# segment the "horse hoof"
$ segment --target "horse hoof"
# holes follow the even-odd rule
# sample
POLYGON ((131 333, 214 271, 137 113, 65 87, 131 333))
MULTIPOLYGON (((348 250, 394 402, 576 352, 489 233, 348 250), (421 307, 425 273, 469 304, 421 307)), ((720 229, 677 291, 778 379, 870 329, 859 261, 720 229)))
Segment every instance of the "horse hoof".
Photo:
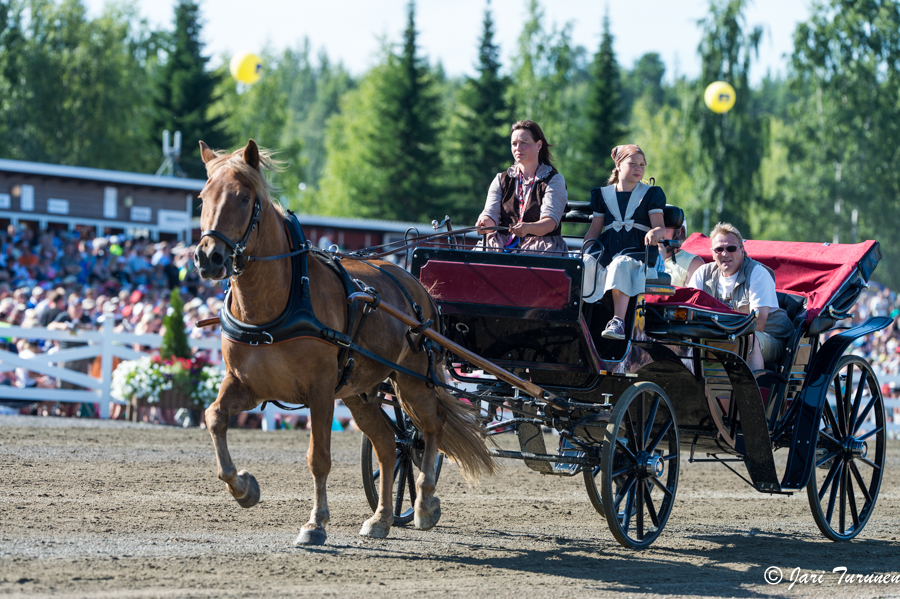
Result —
POLYGON ((423 509, 416 509, 414 516, 414 523, 417 529, 424 530, 430 530, 437 524, 441 517, 440 501, 435 498, 436 506, 428 512, 423 509))
POLYGON ((239 471, 238 476, 247 481, 247 489, 244 495, 240 498, 235 496, 235 498, 241 507, 246 508, 252 507, 258 503, 260 499, 260 488, 257 481, 253 475, 246 471, 239 471))
POLYGON ((319 546, 324 545, 327 538, 327 535, 324 529, 320 528, 307 529, 303 528, 295 541, 295 546, 319 546))
POLYGON ((378 539, 382 539, 387 537, 390 529, 390 525, 386 524, 379 520, 372 519, 365 521, 359 533, 360 536, 378 539))

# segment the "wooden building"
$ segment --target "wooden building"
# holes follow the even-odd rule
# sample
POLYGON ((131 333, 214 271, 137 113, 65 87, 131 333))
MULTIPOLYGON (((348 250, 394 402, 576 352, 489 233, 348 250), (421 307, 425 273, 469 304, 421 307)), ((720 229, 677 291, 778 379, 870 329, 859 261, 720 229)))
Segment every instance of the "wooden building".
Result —
POLYGON ((0 159, 0 226, 23 225, 39 229, 92 229, 95 235, 123 234, 127 236, 144 235, 154 239, 190 239, 194 204, 206 181, 79 167, 54 165, 22 161, 0 159))
MULTIPOLYGON (((0 226, 4 229, 9 225, 28 226, 36 230, 50 229, 81 230, 91 236, 115 235, 138 236, 195 243, 199 240, 199 194, 206 180, 165 177, 136 173, 0 159, 0 226)), ((410 229, 415 228, 420 236, 435 232, 430 224, 364 219, 352 219, 298 214, 307 238, 317 245, 329 242, 351 251, 404 239, 410 229)))

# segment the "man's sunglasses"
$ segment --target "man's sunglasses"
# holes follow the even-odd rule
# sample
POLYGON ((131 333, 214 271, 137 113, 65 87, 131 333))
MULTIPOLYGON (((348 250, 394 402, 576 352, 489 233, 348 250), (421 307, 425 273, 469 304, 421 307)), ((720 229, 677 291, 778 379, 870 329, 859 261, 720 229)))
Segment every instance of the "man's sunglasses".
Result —
POLYGON ((717 254, 722 254, 726 252, 729 253, 734 253, 739 249, 737 245, 730 245, 726 246, 722 246, 718 247, 712 249, 713 252, 717 254))

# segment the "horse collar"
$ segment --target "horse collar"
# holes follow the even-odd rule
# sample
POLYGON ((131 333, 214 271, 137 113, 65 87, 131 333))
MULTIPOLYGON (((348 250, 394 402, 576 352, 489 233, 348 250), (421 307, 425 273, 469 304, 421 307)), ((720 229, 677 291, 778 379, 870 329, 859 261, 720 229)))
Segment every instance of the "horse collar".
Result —
MULTIPOLYGON (((315 316, 311 302, 308 263, 307 241, 296 215, 288 211, 286 219, 286 227, 291 238, 291 246, 298 249, 285 256, 291 256, 293 275, 288 302, 282 314, 273 321, 264 325, 255 326, 241 322, 232 315, 230 310, 231 290, 227 292, 224 304, 219 314, 222 330, 225 337, 234 342, 252 345, 277 343, 301 337, 311 337, 329 340, 350 340, 346 335, 328 328, 315 316)), ((320 259, 334 271, 342 282, 347 296, 356 290, 349 276, 340 264, 320 255, 320 259)))

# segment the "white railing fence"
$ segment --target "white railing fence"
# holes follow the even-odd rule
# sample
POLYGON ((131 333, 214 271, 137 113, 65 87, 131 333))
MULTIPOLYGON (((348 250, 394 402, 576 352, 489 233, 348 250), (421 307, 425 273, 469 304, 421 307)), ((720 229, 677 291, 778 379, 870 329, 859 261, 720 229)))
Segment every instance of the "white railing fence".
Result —
MULTIPOLYGON (((23 368, 34 373, 50 376, 86 388, 82 390, 54 389, 0 385, 0 398, 31 401, 50 401, 74 403, 99 403, 100 418, 109 418, 110 402, 126 403, 111 397, 111 385, 113 357, 131 361, 149 353, 132 349, 134 345, 156 349, 163 343, 161 335, 114 332, 110 324, 103 324, 99 330, 57 331, 38 327, 32 328, 12 327, 0 328, 0 337, 16 339, 38 339, 89 343, 85 346, 38 354, 31 358, 23 358, 14 353, 0 350, 0 371, 23 368), (101 357, 101 375, 99 379, 58 365, 58 364, 93 358, 101 357)), ((886 428, 891 436, 900 437, 900 399, 885 398, 886 428)), ((270 404, 263 413, 258 406, 249 412, 262 415, 262 429, 275 430, 275 414, 308 415, 308 409, 287 412, 270 404)), ((212 350, 215 363, 221 354, 221 337, 188 339, 190 348, 212 350)), ((336 416, 349 417, 349 410, 339 403, 336 407, 336 416)), ((829 401, 833 404, 835 399, 829 395, 829 401)))
MULTIPOLYGON (((113 356, 125 360, 134 360, 149 353, 133 349, 134 345, 157 349, 162 343, 162 335, 113 332, 111 324, 102 324, 100 330, 62 331, 36 327, 32 328, 12 327, 0 328, 0 336, 15 339, 33 339, 88 343, 89 345, 39 354, 29 358, 23 358, 14 353, 0 350, 0 363, 5 371, 20 367, 37 374, 47 375, 86 388, 81 390, 36 388, 21 388, 14 386, 0 385, 0 398, 37 401, 52 401, 72 403, 99 403, 100 418, 109 418, 109 402, 124 403, 111 396, 111 384, 113 356), (101 356, 101 375, 99 379, 70 369, 59 364, 94 358, 101 356)), ((188 340, 191 348, 213 350, 217 356, 221 351, 221 341, 219 337, 188 340)))
MULTIPOLYGON (((41 353, 29 358, 23 358, 14 353, 0 350, 0 371, 12 370, 20 367, 37 374, 47 375, 85 388, 84 390, 54 389, 32 387, 28 388, 0 385, 0 398, 30 401, 53 401, 65 403, 98 403, 100 418, 109 418, 110 402, 123 404, 127 403, 111 397, 111 384, 113 356, 125 360, 133 360, 150 353, 134 350, 132 346, 136 345, 157 349, 162 343, 162 335, 113 332, 113 327, 103 324, 100 330, 57 331, 38 327, 31 328, 13 327, 0 328, 0 337, 15 339, 37 339, 88 343, 90 345, 68 349, 61 349, 52 353, 41 353), (62 363, 94 358, 101 356, 101 375, 99 379, 58 365, 62 363)), ((261 415, 263 430, 276 430, 276 414, 308 416, 308 409, 288 412, 270 404, 263 413, 259 406, 248 412, 261 415)), ((188 338, 190 348, 212 350, 214 364, 219 361, 221 353, 221 338, 217 336, 201 339, 188 338)), ((339 418, 349 417, 349 411, 344 405, 336 405, 334 414, 339 418)))

